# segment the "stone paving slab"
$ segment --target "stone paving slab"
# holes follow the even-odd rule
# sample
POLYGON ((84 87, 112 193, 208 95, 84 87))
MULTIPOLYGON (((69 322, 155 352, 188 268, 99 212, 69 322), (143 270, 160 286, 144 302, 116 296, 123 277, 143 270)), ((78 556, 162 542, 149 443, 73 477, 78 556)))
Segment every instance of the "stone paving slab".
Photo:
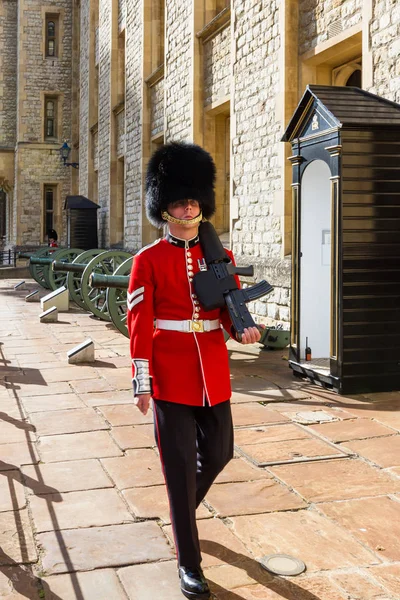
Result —
MULTIPOLYGON (((16 565, 12 567, 1 567, 0 574, 0 598, 3 600, 26 600, 27 598, 30 600, 40 600, 43 596, 43 590, 40 580, 25 566, 16 565)), ((59 600, 59 598, 54 598, 54 600, 59 600)))
POLYGON ((2 461, 0 461, 0 512, 23 509, 26 505, 24 490, 24 486, 21 479, 21 474, 19 470, 2 470, 2 461))
POLYGON ((35 430, 33 426, 27 422, 19 419, 15 419, 11 417, 8 414, 0 412, 0 446, 6 443, 23 442, 27 442, 35 440, 35 430))
POLYGON ((129 450, 124 457, 104 459, 101 461, 105 469, 118 488, 121 490, 129 488, 159 485, 164 484, 164 479, 159 458, 155 451, 150 449, 129 450))
POLYGON ((17 386, 18 395, 23 401, 25 397, 41 396, 61 394, 67 394, 72 392, 71 388, 67 382, 55 382, 50 384, 38 385, 22 384, 20 381, 17 386))
MULTIPOLYGON (((146 519, 159 518, 166 524, 170 524, 170 513, 167 493, 165 485, 157 485, 159 486, 141 487, 123 490, 123 495, 136 517, 146 519)), ((196 519, 209 518, 213 515, 202 503, 198 508, 196 514, 196 519)))
POLYGON ((385 600, 390 598, 389 594, 383 589, 379 583, 372 580, 371 575, 375 567, 372 567, 363 574, 355 572, 347 573, 343 573, 339 572, 335 573, 335 583, 341 588, 346 591, 347 598, 351 597, 352 600, 385 600))
POLYGON ((161 529, 153 520, 147 522, 101 527, 67 530, 62 532, 62 548, 56 532, 42 533, 37 536, 39 544, 43 549, 42 565, 47 574, 65 573, 76 571, 86 571, 95 569, 128 565, 172 559, 174 554, 161 529), (65 558, 63 551, 67 550, 65 558))
POLYGON ((112 436, 121 449, 123 450, 139 448, 150 448, 156 446, 154 434, 154 428, 152 424, 146 425, 114 427, 112 428, 112 436))
POLYGON ((294 424, 281 424, 277 425, 261 426, 242 429, 236 429, 234 438, 236 445, 240 446, 244 445, 261 444, 267 442, 273 442, 285 440, 287 441, 291 440, 308 439, 312 437, 310 433, 294 424))
POLYGON ((285 440, 281 442, 270 442, 257 444, 245 445, 240 446, 240 451, 244 453, 249 459, 261 465, 271 463, 287 462, 293 460, 304 460, 327 456, 337 456, 339 457, 343 455, 339 450, 318 439, 297 439, 295 440, 285 440))
POLYGON ((341 447, 348 448, 363 457, 384 468, 387 467, 391 467, 400 466, 400 435, 393 435, 395 436, 381 438, 377 438, 347 442, 341 447))
POLYGON ((282 511, 303 508, 307 505, 300 497, 288 490, 286 486, 281 485, 272 480, 218 484, 213 485, 207 495, 206 500, 214 509, 217 515, 222 517, 251 514, 264 513, 275 511, 282 511))
POLYGON ((97 379, 98 375, 93 367, 89 366, 81 366, 65 365, 56 369, 46 370, 42 373, 44 378, 47 383, 69 381, 88 380, 97 379))
POLYGON ((176 561, 167 561, 154 564, 146 564, 126 567, 118 570, 118 575, 128 595, 129 600, 182 600, 183 596, 180 590, 176 561))
POLYGON ((38 436, 44 436, 61 434, 85 432, 109 429, 104 419, 91 408, 78 408, 65 410, 38 412, 31 414, 31 421, 35 427, 38 436))
POLYGON ((282 553, 297 557, 304 561, 307 566, 307 572, 313 572, 323 570, 356 567, 375 565, 380 563, 379 558, 372 552, 366 549, 347 531, 327 518, 310 509, 294 512, 282 512, 251 516, 242 516, 232 518, 232 530, 255 556, 261 557, 268 554, 282 553))
MULTIPOLYGON (((227 563, 236 565, 242 561, 243 557, 250 556, 249 551, 240 539, 218 518, 212 518, 210 519, 203 519, 197 522, 200 543, 202 555, 202 567, 205 568, 212 566, 220 565, 227 563)), ((171 526, 167 526, 163 528, 167 535, 172 544, 173 542, 173 535, 171 526)))
POLYGON ((341 502, 326 503, 319 505, 319 509, 326 515, 333 519, 360 541, 381 557, 394 561, 400 561, 400 502, 386 497, 371 498, 352 500, 341 502))
POLYGON ((45 584, 49 591, 46 594, 46 600, 56 600, 61 599, 66 600, 78 598, 83 598, 86 600, 126 600, 126 595, 115 571, 111 569, 98 569, 94 571, 70 574, 49 576, 45 580, 45 584))
POLYGON ((268 408, 257 402, 246 404, 232 404, 232 412, 233 422, 235 427, 243 426, 260 425, 271 423, 286 422, 290 420, 272 411, 268 408))
POLYGON ((43 496, 31 496, 30 504, 36 531, 40 533, 44 532, 97 526, 114 525, 132 522, 133 518, 127 509, 125 504, 115 489, 96 489, 98 490, 79 491, 55 495, 51 494, 43 496))
POLYGON ((132 404, 132 390, 127 391, 113 391, 111 395, 110 392, 97 392, 79 393, 79 396, 84 403, 88 406, 96 407, 105 406, 112 406, 116 404, 132 404))
POLYGON ((91 379, 76 380, 71 382, 71 387, 78 395, 99 393, 100 392, 106 392, 109 397, 113 395, 112 392, 114 388, 105 379, 101 378, 91 379))
POLYGON ((368 568, 368 574, 372 575, 376 579, 379 584, 384 586, 387 590, 396 597, 400 597, 400 564, 385 565, 376 567, 368 568))
POLYGON ((293 581, 280 581, 267 588, 260 584, 236 588, 231 591, 227 591, 217 594, 218 600, 299 600, 348 600, 350 596, 339 591, 332 583, 322 577, 320 578, 310 578, 301 582, 293 581))
POLYGON ((345 409, 354 416, 374 419, 382 424, 397 430, 400 431, 400 420, 399 399, 389 404, 379 403, 366 406, 360 405, 354 405, 345 409))
POLYGON ((351 419, 353 420, 338 421, 331 423, 324 423, 310 426, 310 429, 327 438, 336 443, 345 442, 352 440, 365 439, 396 434, 396 431, 370 419, 364 418, 351 419))
POLYGON ((114 427, 130 425, 138 425, 152 423, 153 421, 153 415, 150 409, 145 417, 132 402, 128 405, 123 405, 101 406, 99 409, 109 423, 114 427))
POLYGON ((22 465, 35 464, 39 462, 39 458, 38 453, 34 444, 29 442, 19 442, 15 443, 1 444, 1 461, 9 464, 11 469, 22 465))
POLYGON ((294 489, 309 502, 321 502, 331 500, 343 500, 365 496, 384 495, 400 491, 400 481, 386 473, 360 460, 350 459, 337 460, 308 463, 299 463, 295 465, 283 465, 270 467, 270 471, 281 480, 294 489))
POLYGON ((31 526, 27 509, 0 513, 0 565, 8 565, 12 566, 16 563, 22 563, 26 564, 35 562, 37 559, 37 555, 31 526))
POLYGON ((47 436, 41 438, 38 444, 38 448, 43 462, 47 463, 52 462, 62 462, 68 460, 78 460, 92 458, 100 458, 117 456, 121 456, 122 452, 113 441, 109 433, 105 431, 90 432, 47 436))
POLYGON ((84 408, 85 406, 83 402, 71 391, 71 393, 50 395, 41 396, 25 397, 22 398, 23 407, 28 414, 40 412, 56 411, 79 408, 84 408))
POLYGON ((58 492, 59 493, 113 487, 113 485, 98 460, 93 459, 89 460, 72 461, 43 464, 35 466, 25 466, 21 468, 24 476, 25 485, 30 488, 27 492, 39 495, 58 492))
POLYGON ((242 458, 233 458, 218 476, 215 481, 216 484, 246 481, 251 481, 271 478, 271 474, 264 469, 256 467, 242 458))

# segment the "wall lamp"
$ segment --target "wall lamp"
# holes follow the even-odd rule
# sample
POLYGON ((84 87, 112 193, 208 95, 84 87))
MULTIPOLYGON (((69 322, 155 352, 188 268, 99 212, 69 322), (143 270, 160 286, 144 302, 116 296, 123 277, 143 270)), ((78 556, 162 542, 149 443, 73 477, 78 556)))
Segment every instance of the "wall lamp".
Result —
POLYGON ((65 140, 63 144, 60 149, 59 147, 60 156, 63 161, 64 166, 70 166, 77 169, 79 168, 79 163, 77 162, 67 162, 71 149, 68 144, 65 140))

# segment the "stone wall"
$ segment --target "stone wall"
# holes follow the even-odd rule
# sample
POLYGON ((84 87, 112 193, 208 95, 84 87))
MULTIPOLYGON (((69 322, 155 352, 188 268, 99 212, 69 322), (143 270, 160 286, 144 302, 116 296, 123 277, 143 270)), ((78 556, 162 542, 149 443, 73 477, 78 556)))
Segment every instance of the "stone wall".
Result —
MULTIPOLYGON (((31 142, 43 142, 44 130, 43 120, 44 110, 44 93, 50 93, 61 94, 60 98, 62 115, 62 120, 57 136, 59 140, 70 138, 72 80, 71 76, 72 36, 72 13, 70 0, 58 0, 54 8, 59 10, 59 21, 61 37, 59 57, 53 59, 44 56, 44 17, 43 3, 39 0, 24 0, 20 5, 20 25, 24 34, 20 36, 19 45, 19 68, 20 72, 19 87, 20 104, 18 141, 31 142)), ((51 12, 52 5, 46 5, 51 12)))
POLYGON ((155 136, 163 132, 164 128, 164 80, 162 79, 153 86, 150 91, 151 97, 151 137, 155 136))
POLYGON ((99 231, 99 243, 101 247, 105 247, 109 245, 109 223, 110 201, 110 154, 111 132, 111 27, 111 2, 108 0, 99 0, 99 95, 98 101, 99 111, 98 134, 98 159, 99 163, 98 170, 99 174, 98 189, 99 196, 98 201, 100 208, 98 211, 99 231))
POLYGON ((190 140, 192 133, 191 113, 192 99, 191 71, 192 67, 191 45, 192 39, 192 30, 191 26, 192 20, 193 0, 166 0, 166 11, 165 76, 164 82, 165 90, 165 135, 166 141, 175 140, 190 140))
POLYGON ((125 222, 125 247, 136 252, 142 244, 141 228, 142 224, 142 96, 143 84, 142 71, 143 57, 141 43, 143 33, 142 14, 142 0, 126 0, 126 84, 125 111, 126 133, 125 169, 125 205, 126 209, 125 222))
POLYGON ((211 104, 230 95, 230 70, 231 69, 230 60, 231 28, 228 26, 211 39, 204 44, 203 56, 204 72, 204 106, 211 104))
MULTIPOLYGON (((17 3, 12 0, 3 0, 0 4, 0 71, 1 75, 0 90, 0 146, 14 147, 16 139, 17 98, 17 42, 18 38, 17 29, 17 3)), ((0 176, 5 174, 0 172, 0 176)))
POLYGON ((118 0, 118 27, 119 33, 125 29, 126 23, 126 0, 118 0))
POLYGON ((299 53, 302 54, 310 49, 349 28, 361 22, 362 18, 362 6, 363 0, 299 0, 299 53))
POLYGON ((98 171, 99 167, 99 162, 98 141, 98 132, 97 130, 92 133, 92 142, 93 162, 93 167, 95 171, 98 171))
POLYGON ((71 172, 62 165, 57 149, 44 148, 38 145, 32 146, 19 146, 15 156, 16 170, 19 174, 18 179, 18 226, 19 232, 17 244, 22 245, 33 245, 45 242, 43 225, 44 219, 43 184, 58 185, 58 204, 55 208, 55 215, 54 226, 59 235, 59 245, 66 245, 66 213, 63 209, 65 197, 70 193, 71 177, 71 172))
POLYGON ((373 88, 369 90, 390 100, 400 103, 400 4, 398 0, 375 0, 373 8, 373 18, 370 27, 371 44, 373 61, 373 88))
POLYGON ((116 115, 117 135, 117 156, 119 157, 125 155, 125 111, 123 110, 116 115))
POLYGON ((80 112, 79 117, 79 193, 87 197, 89 196, 89 183, 88 179, 89 159, 89 136, 91 135, 89 131, 89 89, 90 49, 89 45, 90 17, 90 0, 82 0, 80 14, 81 39, 80 50, 80 93, 79 108, 80 112))
POLYGON ((232 0, 233 22, 236 22, 235 37, 235 57, 232 57, 234 77, 233 128, 232 151, 233 203, 238 205, 238 219, 234 221, 232 235, 233 249, 238 263, 255 265, 256 281, 265 278, 275 285, 275 290, 268 297, 268 304, 265 298, 250 306, 261 322, 268 322, 272 319, 287 322, 289 314, 289 261, 281 258, 282 246, 281 219, 274 212, 274 198, 282 183, 278 159, 280 139, 283 124, 276 120, 275 106, 279 91, 279 53, 281 38, 278 30, 279 10, 277 0, 271 0, 261 3, 257 0, 249 0, 245 6, 241 0, 232 0))

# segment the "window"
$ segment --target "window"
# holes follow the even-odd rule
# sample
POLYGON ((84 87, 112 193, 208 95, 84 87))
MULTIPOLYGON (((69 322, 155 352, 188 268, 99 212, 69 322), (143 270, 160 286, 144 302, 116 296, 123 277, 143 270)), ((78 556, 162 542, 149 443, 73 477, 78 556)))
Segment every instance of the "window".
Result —
POLYGON ((165 0, 152 0, 151 11, 151 70, 152 72, 162 65, 164 61, 164 30, 165 8, 165 0))
POLYGON ((54 213, 56 197, 56 186, 50 185, 45 185, 44 188, 44 235, 47 235, 47 233, 50 229, 54 229, 54 213))
POLYGON ((45 96, 45 112, 44 135, 45 139, 53 139, 57 137, 57 117, 58 101, 56 97, 51 97, 45 96))
POLYGON ((45 56, 47 57, 54 58, 58 56, 58 15, 46 15, 45 32, 46 30, 45 51, 45 56))

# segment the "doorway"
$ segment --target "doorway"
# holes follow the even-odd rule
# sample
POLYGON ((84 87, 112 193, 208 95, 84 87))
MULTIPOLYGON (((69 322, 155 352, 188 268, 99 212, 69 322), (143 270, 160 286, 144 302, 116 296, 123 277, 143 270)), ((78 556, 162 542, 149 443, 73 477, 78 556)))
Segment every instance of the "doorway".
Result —
POLYGON ((331 172, 327 163, 322 160, 314 160, 306 168, 302 176, 300 224, 301 228, 300 257, 300 330, 299 350, 301 363, 305 360, 306 340, 311 349, 312 363, 318 360, 322 367, 329 367, 330 347, 330 331, 331 269, 331 172))

